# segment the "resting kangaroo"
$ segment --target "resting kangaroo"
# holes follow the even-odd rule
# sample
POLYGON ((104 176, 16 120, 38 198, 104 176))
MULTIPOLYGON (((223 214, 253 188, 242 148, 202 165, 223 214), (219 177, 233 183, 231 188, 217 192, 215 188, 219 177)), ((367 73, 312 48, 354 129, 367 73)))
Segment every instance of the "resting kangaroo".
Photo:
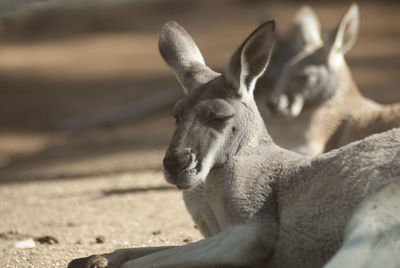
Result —
POLYGON ((320 31, 317 17, 314 11, 308 6, 302 6, 296 13, 292 23, 288 31, 284 33, 278 31, 275 35, 275 42, 268 69, 259 79, 257 83, 256 88, 259 94, 263 94, 262 98, 263 100, 267 99, 268 100, 273 98, 273 89, 286 63, 292 58, 300 52, 306 49, 312 49, 307 46, 314 43, 309 38, 319 38, 319 33, 320 31))
MULTIPOLYGON (((322 42, 319 31, 314 30, 311 37, 306 37, 311 34, 305 30, 303 39, 309 43, 305 48, 287 63, 278 80, 276 87, 271 95, 271 101, 269 106, 275 106, 279 112, 294 117, 298 115, 304 107, 309 107, 313 109, 305 139, 305 144, 297 148, 299 152, 310 155, 314 155, 340 147, 353 141, 361 139, 374 133, 378 133, 396 127, 400 127, 400 103, 389 105, 379 104, 361 95, 352 77, 351 72, 344 59, 344 55, 356 41, 359 25, 359 12, 357 4, 353 4, 343 18, 338 26, 331 31, 326 40, 322 42)), ((309 24, 310 28, 319 29, 318 19, 309 24)))
POLYGON ((345 226, 355 207, 379 185, 391 181, 400 174, 399 164, 400 154, 400 130, 386 132, 312 159, 279 147, 271 140, 253 97, 254 86, 257 79, 265 71, 273 44, 273 22, 266 22, 256 29, 233 54, 223 74, 218 74, 206 66, 200 51, 188 33, 175 22, 168 22, 163 26, 160 37, 159 46, 162 57, 174 70, 187 95, 175 104, 176 129, 163 161, 165 180, 183 190, 183 197, 188 210, 205 239, 184 246, 119 249, 112 253, 73 260, 69 265, 70 268, 87 267, 259 267, 321 267, 337 250, 341 243, 345 226))

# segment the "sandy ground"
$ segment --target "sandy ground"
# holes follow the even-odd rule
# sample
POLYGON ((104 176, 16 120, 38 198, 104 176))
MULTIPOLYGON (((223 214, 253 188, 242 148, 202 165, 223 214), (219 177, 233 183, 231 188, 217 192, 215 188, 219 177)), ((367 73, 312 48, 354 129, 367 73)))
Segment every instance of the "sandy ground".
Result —
MULTIPOLYGON (((68 35, 64 38, 4 41, 0 44, 0 267, 65 267, 71 259, 97 253, 108 252, 120 247, 128 247, 185 244, 201 238, 184 207, 180 192, 164 182, 161 170, 162 158, 173 130, 173 119, 170 115, 172 102, 183 95, 172 73, 161 60, 157 51, 157 35, 162 23, 169 19, 177 20, 188 29, 198 43, 209 65, 220 71, 234 49, 259 22, 272 17, 277 19, 278 27, 285 29, 299 5, 255 2, 249 5, 226 1, 226 9, 217 9, 210 3, 175 10, 170 14, 148 10, 142 15, 142 30, 68 35), (21 249, 15 248, 15 242, 50 235, 59 241, 55 244, 42 244, 36 241, 34 248, 21 249), (101 243, 95 242, 100 235, 106 239, 101 243), (148 107, 161 107, 154 111, 148 107)), ((370 3, 361 3, 361 29, 358 41, 347 57, 356 80, 364 94, 380 102, 389 103, 400 100, 400 45, 400 22, 398 18, 400 5, 392 4, 386 6, 370 3)), ((307 116, 290 123, 275 119, 266 119, 269 131, 278 144, 290 148, 299 143, 307 116)), ((348 7, 348 3, 341 2, 332 6, 318 4, 315 8, 321 19, 324 31, 333 26, 348 7)))

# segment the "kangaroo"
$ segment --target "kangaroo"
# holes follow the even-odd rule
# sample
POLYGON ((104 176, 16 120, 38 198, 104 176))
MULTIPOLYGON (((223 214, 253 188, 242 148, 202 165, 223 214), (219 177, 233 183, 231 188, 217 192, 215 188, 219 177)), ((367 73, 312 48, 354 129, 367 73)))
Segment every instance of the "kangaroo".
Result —
POLYGON ((167 181, 183 191, 183 198, 189 212, 205 238, 197 242, 181 246, 118 249, 111 253, 72 260, 68 268, 95 267, 179 267, 320 267, 328 261, 340 247, 345 227, 356 206, 380 185, 391 181, 400 174, 400 130, 392 130, 349 145, 338 150, 312 158, 289 151, 276 145, 268 133, 253 96, 256 81, 266 69, 273 45, 274 21, 269 21, 258 27, 239 47, 234 53, 222 74, 213 71, 205 63, 200 51, 189 34, 175 22, 168 22, 162 28, 159 41, 160 53, 169 66, 173 69, 187 96, 177 102, 173 112, 176 119, 176 129, 163 159, 164 175, 167 181))
MULTIPOLYGON (((400 126, 400 103, 389 105, 379 104, 361 95, 357 86, 354 81, 349 68, 344 58, 345 53, 350 50, 356 40, 359 26, 359 10, 357 5, 353 4, 344 16, 339 25, 332 30, 324 43, 315 33, 312 38, 302 38, 310 43, 286 64, 271 95, 269 106, 275 106, 277 111, 290 117, 296 117, 305 108, 312 108, 312 113, 305 139, 305 143, 295 149, 299 152, 309 155, 314 155, 334 149, 364 137, 400 126)), ((318 19, 313 21, 318 23, 318 19)))
POLYGON ((290 29, 285 33, 278 31, 275 35, 275 43, 271 57, 270 63, 268 69, 259 79, 256 86, 257 91, 261 96, 259 97, 264 103, 266 99, 268 105, 268 100, 273 98, 273 89, 286 63, 301 51, 311 49, 313 48, 308 46, 315 44, 311 39, 318 39, 320 35, 320 30, 317 16, 310 6, 304 5, 296 12, 290 29))
POLYGON ((340 249, 328 263, 323 268, 335 268, 350 267, 354 268, 369 267, 378 267, 395 268, 399 266, 400 262, 400 257, 398 253, 400 250, 400 208, 399 204, 400 188, 400 177, 395 180, 382 186, 358 207, 346 227, 344 238, 344 242, 340 249))

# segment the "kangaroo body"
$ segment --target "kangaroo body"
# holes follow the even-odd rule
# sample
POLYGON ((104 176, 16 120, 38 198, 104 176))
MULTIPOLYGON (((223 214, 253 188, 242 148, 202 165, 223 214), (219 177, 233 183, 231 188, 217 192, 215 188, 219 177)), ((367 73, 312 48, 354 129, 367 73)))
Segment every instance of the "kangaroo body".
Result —
POLYGON ((400 130, 389 131, 346 146, 341 149, 313 158, 306 157, 281 148, 275 144, 269 135, 256 105, 253 95, 255 83, 265 70, 273 44, 273 22, 264 23, 253 32, 234 53, 223 74, 218 74, 206 66, 199 50, 188 33, 175 22, 168 22, 162 29, 159 43, 161 55, 174 70, 187 95, 175 105, 173 113, 176 119, 176 128, 163 161, 165 180, 183 190, 184 199, 189 212, 206 239, 184 246, 168 247, 120 249, 111 253, 74 260, 69 264, 69 268, 91 267, 175 267, 321 267, 337 252, 343 240, 345 227, 356 207, 372 193, 379 185, 392 182, 400 173, 400 130))

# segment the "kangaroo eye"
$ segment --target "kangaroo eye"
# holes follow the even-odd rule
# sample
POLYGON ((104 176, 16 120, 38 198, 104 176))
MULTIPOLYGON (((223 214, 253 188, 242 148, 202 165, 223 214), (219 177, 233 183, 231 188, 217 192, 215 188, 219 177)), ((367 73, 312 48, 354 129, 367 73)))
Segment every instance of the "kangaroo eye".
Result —
POLYGON ((314 85, 318 80, 318 78, 317 74, 313 73, 308 73, 310 74, 302 74, 298 76, 298 81, 300 81, 302 83, 306 83, 310 85, 314 85))
POLYGON ((227 121, 235 116, 234 115, 234 114, 230 115, 228 115, 221 117, 220 117, 217 119, 223 121, 227 121))
POLYGON ((303 80, 309 79, 308 78, 309 75, 307 74, 300 74, 299 76, 298 74, 298 79, 303 80))
POLYGON ((174 107, 172 114, 174 117, 177 125, 180 121, 179 116, 179 114, 182 114, 183 105, 184 103, 184 99, 179 99, 181 100, 178 100, 174 107))
POLYGON ((309 79, 309 75, 307 74, 302 74, 298 76, 297 79, 302 82, 307 82, 309 79))
POLYGON ((209 121, 220 122, 225 122, 234 117, 234 114, 227 115, 217 114, 218 115, 214 114, 213 115, 209 117, 209 121))
POLYGON ((206 104, 208 104, 203 106, 203 110, 201 112, 203 116, 203 121, 211 123, 215 126, 221 124, 221 125, 225 122, 231 119, 235 114, 235 110, 232 105, 225 101, 220 100, 218 101, 214 101, 206 103, 206 104))
POLYGON ((174 115, 176 125, 177 124, 180 122, 179 117, 178 115, 174 115))

